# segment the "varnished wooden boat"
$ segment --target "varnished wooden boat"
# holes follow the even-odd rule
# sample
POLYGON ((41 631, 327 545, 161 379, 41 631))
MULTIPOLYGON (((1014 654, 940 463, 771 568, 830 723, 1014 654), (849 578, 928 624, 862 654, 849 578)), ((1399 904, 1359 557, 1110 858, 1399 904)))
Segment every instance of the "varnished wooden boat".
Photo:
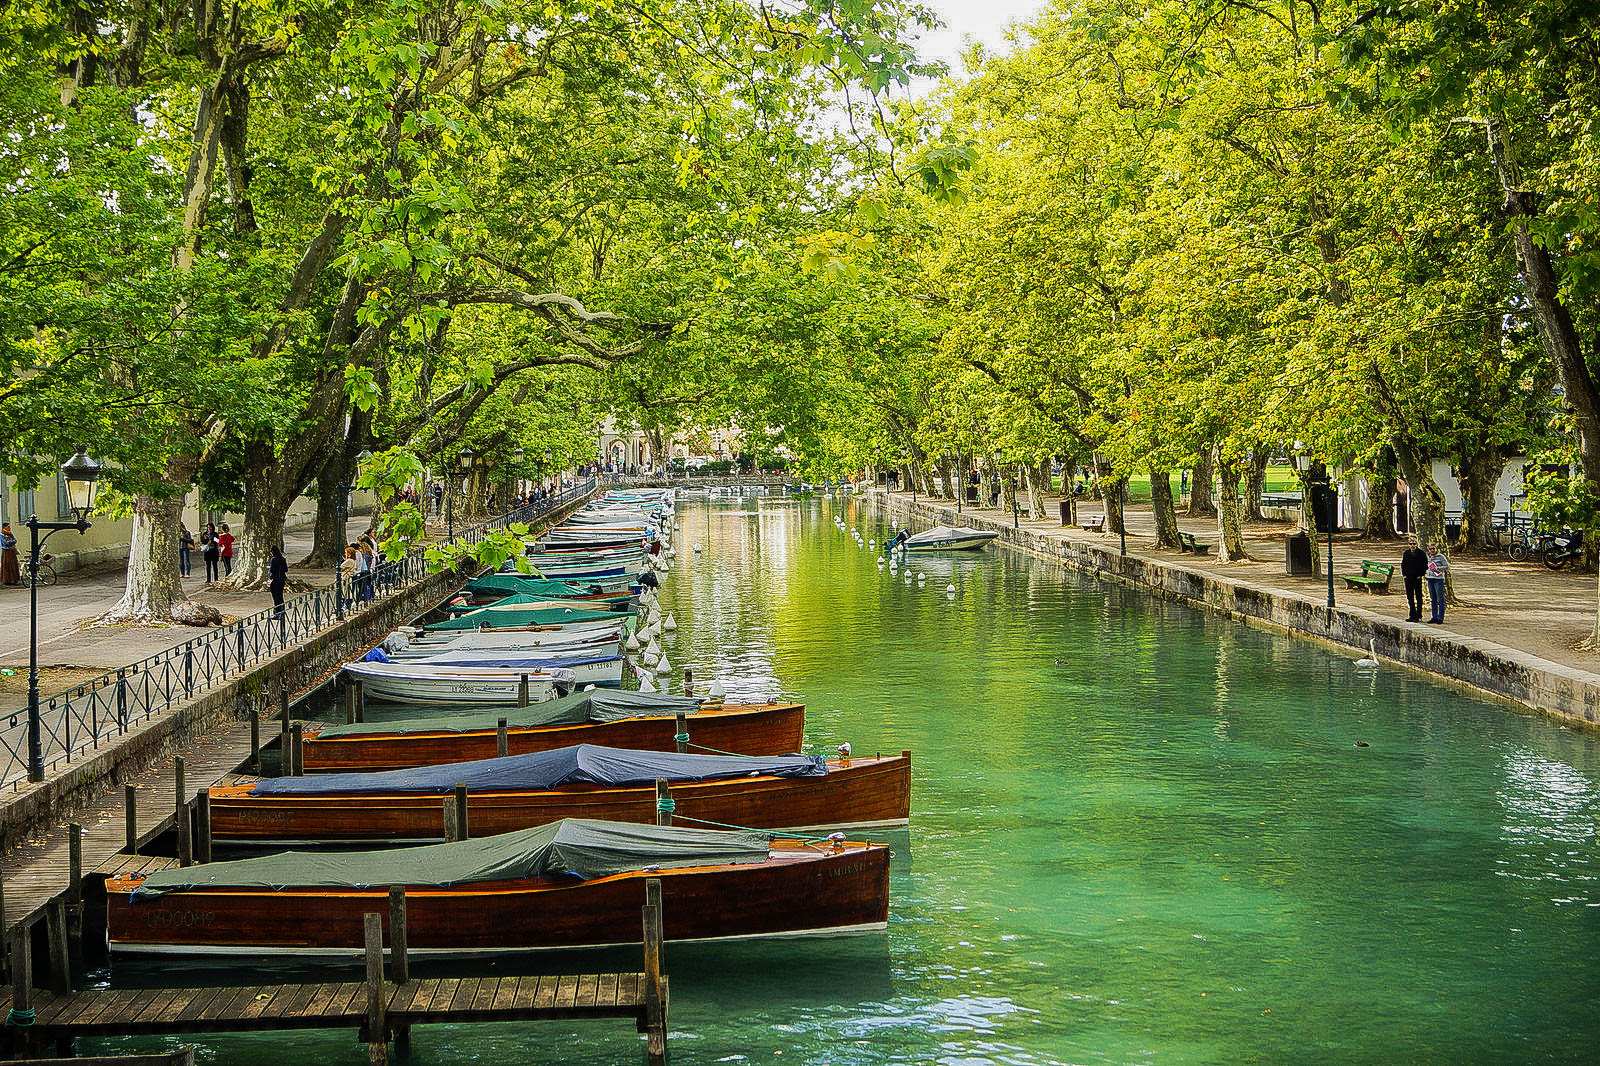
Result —
MULTIPOLYGON (((722 824, 773 830, 851 830, 905 826, 909 820, 910 752, 888 757, 828 759, 826 776, 781 777, 768 774, 699 781, 674 781, 669 788, 678 815, 722 824)), ((211 834, 217 841, 232 844, 256 844, 432 842, 444 838, 440 793, 369 790, 321 795, 253 795, 253 781, 211 787, 211 834)), ((656 820, 654 785, 565 784, 551 790, 469 790, 468 817, 471 837, 500 834, 571 817, 645 823, 656 820)))
MULTIPOLYGON (((561 874, 451 884, 450 888, 407 882, 408 948, 413 952, 471 954, 638 944, 645 879, 662 879, 664 938, 675 942, 883 931, 887 923, 890 855, 886 844, 780 839, 765 844, 765 858, 712 865, 658 866, 580 880, 561 874)), ((197 955, 349 955, 362 951, 364 914, 387 914, 389 882, 367 886, 203 886, 209 870, 226 863, 186 868, 191 886, 144 896, 145 877, 114 877, 108 881, 108 941, 113 952, 197 955)))
MULTIPOLYGON (((491 758, 497 754, 497 730, 493 727, 456 732, 380 732, 369 729, 357 735, 323 738, 321 729, 304 734, 303 766, 306 773, 373 771, 491 758)), ((700 747, 741 754, 777 754, 798 751, 803 745, 804 705, 791 703, 705 705, 687 721, 692 742, 700 747)), ((676 724, 672 716, 652 716, 600 723, 508 728, 508 754, 518 754, 584 743, 659 751, 676 751, 676 724)))

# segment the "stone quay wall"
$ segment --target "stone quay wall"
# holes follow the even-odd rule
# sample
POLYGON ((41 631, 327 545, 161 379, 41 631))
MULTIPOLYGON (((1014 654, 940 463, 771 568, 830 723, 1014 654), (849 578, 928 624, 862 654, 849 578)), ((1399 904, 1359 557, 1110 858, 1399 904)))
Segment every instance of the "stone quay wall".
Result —
POLYGON ((1122 584, 1257 627, 1362 653, 1374 646, 1380 657, 1578 726, 1594 728, 1600 715, 1600 675, 1554 662, 1483 639, 1460 636, 1352 606, 1327 607, 1323 601, 1134 554, 1120 555, 1118 546, 1053 535, 967 512, 961 514, 937 501, 910 500, 873 491, 868 498, 893 515, 995 531, 1005 545, 1057 561, 1073 571, 1122 584))

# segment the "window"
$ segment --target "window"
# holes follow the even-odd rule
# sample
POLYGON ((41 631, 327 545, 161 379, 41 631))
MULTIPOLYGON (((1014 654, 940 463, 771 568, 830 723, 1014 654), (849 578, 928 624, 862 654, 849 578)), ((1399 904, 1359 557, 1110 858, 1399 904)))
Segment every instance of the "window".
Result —
POLYGON ((9 505, 9 494, 6 475, 0 474, 0 522, 10 522, 9 505))
POLYGON ((32 489, 23 492, 20 488, 17 492, 17 509, 19 521, 34 514, 34 493, 32 489))
POLYGON ((57 519, 66 520, 72 518, 66 483, 64 475, 58 471, 56 475, 57 499, 57 519))

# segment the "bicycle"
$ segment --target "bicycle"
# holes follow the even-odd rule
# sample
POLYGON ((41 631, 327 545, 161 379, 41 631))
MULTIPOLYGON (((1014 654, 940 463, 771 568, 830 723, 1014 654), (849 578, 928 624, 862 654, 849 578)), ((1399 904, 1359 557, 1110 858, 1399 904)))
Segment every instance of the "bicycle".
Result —
MULTIPOLYGON (((43 553, 39 558, 37 584, 44 586, 54 586, 57 582, 57 575, 52 563, 54 556, 48 553, 43 553)), ((23 571, 25 576, 32 573, 33 563, 31 558, 24 563, 23 571)))
POLYGON ((1527 560, 1533 553, 1541 551, 1548 534, 1531 526, 1521 525, 1511 531, 1507 555, 1513 561, 1521 562, 1527 560))

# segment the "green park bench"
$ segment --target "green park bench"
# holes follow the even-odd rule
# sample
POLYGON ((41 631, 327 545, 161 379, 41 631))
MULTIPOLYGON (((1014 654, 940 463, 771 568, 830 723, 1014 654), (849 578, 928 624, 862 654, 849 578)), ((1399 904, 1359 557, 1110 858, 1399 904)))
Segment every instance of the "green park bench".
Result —
POLYGON ((1212 545, 1198 542, 1193 534, 1180 531, 1178 537, 1180 551, 1193 553, 1197 555, 1207 555, 1211 549, 1212 545))
POLYGON ((1341 575, 1348 589, 1360 588, 1372 593, 1388 593, 1395 566, 1391 564, 1362 559, 1360 574, 1341 575))

